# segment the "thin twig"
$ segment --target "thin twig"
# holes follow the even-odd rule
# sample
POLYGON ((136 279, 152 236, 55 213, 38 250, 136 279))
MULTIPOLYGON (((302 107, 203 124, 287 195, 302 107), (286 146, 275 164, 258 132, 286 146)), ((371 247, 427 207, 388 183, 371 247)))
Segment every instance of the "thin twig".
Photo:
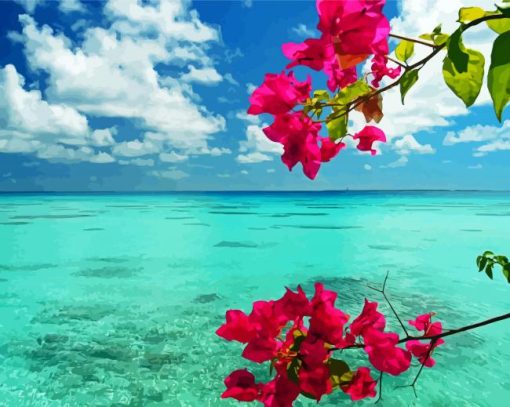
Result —
POLYGON ((375 404, 379 403, 382 399, 382 383, 383 373, 384 372, 380 371, 379 380, 379 393, 378 398, 375 403, 375 404))
POLYGON ((385 57, 390 61, 391 61, 396 64, 404 68, 407 68, 407 65, 389 56, 385 57))
POLYGON ((391 33, 389 35, 390 37, 403 40, 416 43, 434 48, 438 46, 435 44, 417 39, 407 37, 391 33))

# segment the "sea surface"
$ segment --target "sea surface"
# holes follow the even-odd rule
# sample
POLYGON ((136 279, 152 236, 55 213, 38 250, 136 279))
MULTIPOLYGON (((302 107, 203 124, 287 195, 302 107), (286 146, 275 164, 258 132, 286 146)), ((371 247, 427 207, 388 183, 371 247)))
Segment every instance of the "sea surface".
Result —
MULTIPOLYGON (((510 312, 510 287, 497 270, 493 282, 476 270, 475 257, 486 249, 510 255, 510 193, 466 192, 337 193, 238 193, 111 195, 0 195, 0 406, 231 406, 239 403, 220 399, 224 378, 231 370, 246 367, 255 372, 258 380, 267 380, 268 368, 241 359, 241 344, 225 342, 214 334, 229 307, 250 311, 253 300, 280 298, 286 286, 294 288, 299 284, 310 294, 314 283, 320 281, 340 294, 338 304, 354 318, 360 311, 365 297, 381 302, 391 329, 400 330, 381 296, 366 285, 380 285, 389 270, 388 295, 404 321, 432 310, 449 330, 510 312)), ((450 337, 435 353, 436 367, 424 370, 416 386, 417 398, 408 386, 419 367, 398 378, 384 376, 382 406, 471 406, 504 407, 510 406, 510 320, 450 337)), ((340 355, 354 368, 366 361, 362 351, 350 350, 340 355)), ((323 406, 351 405, 343 394, 324 397, 323 406)), ((295 406, 315 406, 312 400, 300 399, 295 406)), ((375 400, 358 404, 371 405, 375 400)))

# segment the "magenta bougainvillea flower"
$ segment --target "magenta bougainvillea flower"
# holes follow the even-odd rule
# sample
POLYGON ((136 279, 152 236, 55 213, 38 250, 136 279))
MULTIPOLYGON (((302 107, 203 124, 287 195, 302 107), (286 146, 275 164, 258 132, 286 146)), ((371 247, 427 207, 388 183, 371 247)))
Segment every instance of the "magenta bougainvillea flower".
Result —
POLYGON ((265 113, 276 115, 286 113, 295 107, 298 103, 306 100, 309 96, 311 89, 311 81, 310 77, 304 82, 297 81, 292 71, 287 74, 283 72, 279 74, 266 74, 263 84, 254 91, 250 98, 250 106, 247 113, 255 115, 265 113))
POLYGON ((360 132, 356 133, 353 137, 354 140, 359 140, 357 147, 359 151, 370 151, 371 155, 376 155, 376 150, 372 146, 374 142, 378 141, 382 142, 386 142, 386 136, 382 130, 374 126, 365 126, 360 132))
POLYGON ((223 398, 233 398, 239 401, 244 401, 248 402, 257 400, 261 391, 261 386, 255 383, 255 376, 244 368, 231 373, 224 381, 226 389, 221 396, 223 398))
POLYGON ((374 367, 380 371, 394 375, 399 375, 409 369, 411 361, 411 353, 397 346, 399 339, 398 333, 386 333, 374 328, 365 329, 363 337, 365 345, 364 350, 368 354, 369 360, 374 367))
MULTIPOLYGON (((378 303, 366 300, 362 311, 348 327, 349 316, 335 305, 338 293, 324 289, 323 283, 316 283, 314 296, 309 300, 300 286, 295 292, 287 288, 285 293, 280 299, 271 301, 256 301, 249 316, 238 310, 229 310, 226 315, 226 321, 217 331, 218 335, 228 340, 234 340, 245 344, 242 357, 257 363, 270 362, 274 378, 266 383, 257 383, 253 374, 244 369, 232 372, 225 380, 226 390, 222 393, 222 398, 233 398, 240 401, 258 401, 268 407, 291 407, 300 393, 318 400, 338 388, 349 395, 353 401, 375 396, 377 381, 371 376, 370 368, 363 366, 351 371, 346 362, 333 358, 334 350, 349 348, 363 349, 368 356, 368 360, 378 371, 397 376, 410 368, 412 354, 426 366, 432 366, 430 344, 424 344, 417 341, 408 341, 408 350, 398 347, 399 335, 392 332, 384 332, 386 321, 384 315, 377 310, 378 303)), ((436 335, 441 332, 441 323, 431 321, 432 314, 424 314, 409 323, 427 335, 436 335)))
POLYGON ((323 71, 328 77, 327 85, 331 92, 354 83, 357 79, 356 67, 352 67, 345 69, 340 68, 331 37, 327 35, 323 35, 320 39, 308 39, 299 44, 295 43, 289 43, 283 44, 282 48, 284 55, 292 61, 286 66, 289 69, 297 65, 303 65, 318 71, 323 71))
POLYGON ((378 302, 371 302, 365 299, 365 303, 362 311, 360 315, 354 319, 349 328, 351 334, 355 336, 363 335, 364 331, 369 328, 373 328, 382 331, 384 330, 386 323, 385 318, 383 314, 377 311, 378 302))
POLYGON ((389 22, 382 12, 385 0, 332 1, 328 0, 317 0, 317 7, 319 18, 318 30, 330 37, 341 68, 346 69, 352 67, 365 60, 370 54, 388 54, 388 44, 387 40, 390 30, 389 22))
POLYGON ((377 384, 376 380, 373 379, 370 373, 370 369, 366 367, 359 367, 353 377, 352 382, 347 385, 341 387, 344 392, 350 396, 353 401, 360 400, 369 397, 375 397, 376 393, 375 388, 377 384))
POLYGON ((397 78, 401 73, 401 66, 391 67, 388 66, 388 61, 387 57, 383 54, 378 54, 373 57, 371 66, 371 70, 373 77, 371 84, 376 88, 380 86, 380 81, 386 76, 392 79, 397 78))
MULTIPOLYGON (((406 343, 406 347, 418 361, 426 367, 431 367, 435 365, 435 361, 431 356, 435 348, 445 343, 444 340, 440 338, 432 342, 427 343, 417 340, 411 340, 406 343)), ((418 316, 415 320, 410 320, 409 324, 417 329, 417 330, 422 331, 424 336, 434 336, 442 333, 442 325, 440 321, 432 322, 431 320, 434 313, 429 313, 418 316)))

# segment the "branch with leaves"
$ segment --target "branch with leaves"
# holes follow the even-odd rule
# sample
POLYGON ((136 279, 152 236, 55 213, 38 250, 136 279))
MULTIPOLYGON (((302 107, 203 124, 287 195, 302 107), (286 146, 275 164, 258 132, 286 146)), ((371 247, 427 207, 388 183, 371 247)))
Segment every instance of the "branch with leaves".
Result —
POLYGON ((510 263, 507 257, 502 255, 496 255, 490 251, 485 251, 482 255, 478 256, 476 262, 479 272, 484 271, 490 279, 493 279, 493 270, 496 265, 500 266, 502 272, 508 283, 510 283, 510 263))

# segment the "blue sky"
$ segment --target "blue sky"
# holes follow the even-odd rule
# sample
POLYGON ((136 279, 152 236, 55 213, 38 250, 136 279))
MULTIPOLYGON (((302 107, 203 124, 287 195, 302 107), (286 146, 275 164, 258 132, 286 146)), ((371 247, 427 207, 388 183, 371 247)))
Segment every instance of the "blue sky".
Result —
MULTIPOLYGON (((283 42, 300 42, 310 36, 318 36, 314 1, 156 1, 116 0, 85 2, 78 0, 0 1, 0 191, 41 190, 63 191, 82 190, 176 190, 419 189, 510 189, 510 114, 505 112, 502 125, 495 118, 488 93, 484 88, 476 105, 468 111, 449 91, 440 76, 441 57, 422 70, 420 83, 409 93, 405 109, 401 107, 398 92, 389 92, 384 101, 385 119, 380 123, 390 140, 374 158, 351 148, 344 151, 332 162, 323 166, 315 182, 305 178, 298 165, 291 173, 280 161, 279 146, 264 139, 261 129, 271 117, 247 117, 249 91, 261 83, 266 72, 280 72, 287 62, 279 50, 283 42)), ((420 1, 389 1, 385 9, 395 32, 415 37, 443 22, 444 32, 454 31, 457 8, 475 3, 490 10, 493 2, 484 0, 420 1)), ((465 36, 468 45, 490 55, 490 43, 495 37, 484 27, 465 36)), ((324 87, 324 76, 312 72, 314 88, 324 87)), ((298 67, 296 75, 303 80, 310 71, 298 67)), ((361 125, 359 118, 353 117, 352 129, 361 125)))

